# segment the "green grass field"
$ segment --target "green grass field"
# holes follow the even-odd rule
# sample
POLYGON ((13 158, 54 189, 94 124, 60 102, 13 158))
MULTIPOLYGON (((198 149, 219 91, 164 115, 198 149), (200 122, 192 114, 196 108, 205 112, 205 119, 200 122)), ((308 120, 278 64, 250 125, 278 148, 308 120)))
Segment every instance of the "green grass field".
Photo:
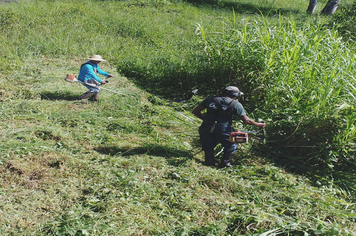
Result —
MULTIPOLYGON (((80 0, 74 1, 39 0, 0 3, 0 102, 1 106, 0 137, 0 235, 351 235, 356 235, 355 178, 355 132, 354 97, 356 93, 354 45, 336 32, 337 28, 330 27, 332 19, 319 15, 306 15, 307 1, 258 0, 188 1, 138 0, 118 1, 80 0), (190 113, 207 94, 221 88, 227 81, 218 78, 229 78, 229 82, 243 88, 247 95, 242 102, 251 118, 266 120, 265 135, 252 137, 249 144, 241 144, 232 168, 221 169, 204 166, 198 138, 199 120, 190 113), (79 84, 64 82, 65 75, 72 73, 78 74, 80 65, 92 54, 101 54, 107 61, 100 64, 101 68, 115 75, 105 87, 119 93, 102 90, 99 103, 81 103, 75 99, 87 89, 79 84), (218 86, 201 83, 198 94, 186 103, 174 103, 172 99, 181 98, 189 91, 178 84, 199 85, 199 74, 215 76, 218 86)), ((342 1, 341 9, 350 5, 353 1, 342 1)), ((237 123, 242 130, 254 129, 237 123)), ((319 3, 317 11, 322 9, 325 2, 319 3)), ((218 145, 216 154, 222 150, 218 145)))

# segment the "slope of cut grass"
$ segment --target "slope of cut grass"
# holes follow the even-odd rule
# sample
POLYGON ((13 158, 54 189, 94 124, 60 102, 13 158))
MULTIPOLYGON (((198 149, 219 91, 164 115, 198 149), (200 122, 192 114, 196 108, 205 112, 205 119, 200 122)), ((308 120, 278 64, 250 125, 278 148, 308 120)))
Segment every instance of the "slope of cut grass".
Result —
MULTIPOLYGON (((1 84, 0 93, 1 114, 0 127, 0 214, 0 234, 5 235, 263 235, 352 235, 356 232, 354 172, 333 172, 326 176, 311 170, 306 174, 294 174, 289 163, 282 165, 273 161, 273 156, 262 155, 260 151, 269 146, 252 143, 241 145, 234 160, 235 166, 229 169, 216 169, 202 165, 203 157, 198 141, 197 131, 200 121, 191 115, 191 110, 201 101, 202 97, 194 97, 187 103, 172 103, 146 91, 116 72, 117 62, 124 58, 153 51, 173 49, 178 51, 198 39, 194 38, 195 23, 203 23, 213 30, 221 27, 221 21, 231 19, 231 7, 218 8, 189 2, 142 1, 24 1, 14 4, 0 5, 0 19, 3 23, 0 45, 1 84), (102 90, 100 103, 82 104, 75 99, 86 90, 82 85, 64 82, 66 73, 77 73, 86 57, 97 53, 109 61, 100 64, 102 69, 114 73, 115 77, 105 87, 123 94, 117 94, 102 90)), ((272 4, 285 4, 277 7, 288 9, 290 3, 290 14, 297 10, 296 4, 288 1, 259 1, 255 3, 273 9, 272 4)), ((271 20, 279 21, 275 15, 271 20)))
MULTIPOLYGON (((1 146, 2 154, 0 170, 3 176, 1 180, 2 216, 0 230, 2 234, 71 235, 80 234, 153 235, 162 234, 171 235, 184 234, 243 235, 260 234, 264 232, 298 235, 302 233, 329 235, 351 235, 355 228, 353 194, 347 191, 351 185, 343 190, 333 183, 333 179, 321 177, 314 179, 288 173, 281 167, 260 158, 251 145, 242 145, 235 160, 235 167, 230 169, 218 169, 206 167, 201 164, 203 158, 197 143, 197 128, 200 122, 188 113, 201 100, 196 98, 185 104, 171 104, 138 89, 125 78, 117 74, 106 87, 127 94, 127 96, 102 91, 100 103, 83 104, 73 100, 85 90, 81 85, 64 82, 61 72, 66 67, 70 72, 72 63, 50 58, 46 63, 41 60, 28 62, 29 68, 32 63, 37 65, 38 75, 26 75, 27 72, 18 71, 16 77, 7 78, 9 83, 3 88, 7 95, 2 97, 1 146), (17 86, 9 86, 16 80, 17 86)), ((112 67, 108 64, 102 64, 103 69, 110 71, 112 67)))

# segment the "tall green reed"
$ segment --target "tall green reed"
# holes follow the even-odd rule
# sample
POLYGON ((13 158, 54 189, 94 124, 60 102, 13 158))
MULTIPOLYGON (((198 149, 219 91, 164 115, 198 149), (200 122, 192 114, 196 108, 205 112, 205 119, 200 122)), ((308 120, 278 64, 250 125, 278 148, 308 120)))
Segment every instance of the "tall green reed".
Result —
MULTIPOLYGON (((169 96, 178 92, 177 83, 182 91, 187 91, 191 88, 196 87, 200 89, 201 95, 218 94, 223 87, 231 84, 236 85, 246 94, 244 104, 248 111, 254 111, 253 116, 271 120, 268 129, 272 138, 282 141, 271 144, 276 148, 283 150, 283 155, 302 156, 305 162, 322 165, 336 160, 331 153, 341 153, 348 146, 354 142, 352 118, 348 112, 340 112, 340 105, 345 103, 353 108, 353 96, 350 90, 345 89, 345 84, 350 84, 349 74, 353 74, 355 65, 352 53, 352 45, 345 44, 335 31, 324 28, 325 21, 317 22, 308 19, 303 23, 298 23, 292 18, 286 18, 281 15, 276 25, 265 18, 254 20, 244 19, 237 22, 235 17, 231 23, 224 23, 220 31, 212 32, 206 31, 203 24, 198 24, 196 33, 200 41, 193 47, 179 55, 175 54, 171 55, 161 51, 156 51, 155 56, 129 62, 125 61, 118 62, 122 73, 135 78, 135 82, 146 84, 146 88, 159 94, 169 96), (344 131, 343 119, 350 120, 349 125, 344 131)), ((340 165, 351 160, 338 160, 340 165)))
POLYGON ((204 30, 200 30, 208 57, 209 65, 215 72, 230 68, 229 73, 216 74, 214 80, 218 80, 221 85, 226 84, 228 75, 230 78, 230 82, 240 87, 254 104, 245 104, 248 108, 252 110, 257 108, 265 117, 271 119, 270 133, 290 136, 285 141, 278 144, 289 148, 282 148, 289 153, 291 147, 299 149, 293 155, 304 155, 306 160, 314 163, 329 162, 328 154, 332 150, 343 151, 338 148, 351 145, 354 141, 353 131, 354 127, 351 123, 355 120, 350 113, 340 112, 339 106, 344 103, 353 107, 354 94, 345 88, 345 84, 355 84, 349 81, 349 74, 354 74, 355 66, 352 45, 345 44, 335 32, 324 28, 322 22, 316 25, 306 22, 300 26, 292 19, 287 20, 280 16, 279 25, 273 25, 265 20, 261 22, 249 22, 230 27, 219 34, 206 36, 204 30), (349 126, 344 128, 344 119, 349 120, 349 126), (309 146, 303 150, 302 146, 309 146), (278 127, 279 131, 273 130, 278 127), (339 130, 343 130, 342 135, 339 130))

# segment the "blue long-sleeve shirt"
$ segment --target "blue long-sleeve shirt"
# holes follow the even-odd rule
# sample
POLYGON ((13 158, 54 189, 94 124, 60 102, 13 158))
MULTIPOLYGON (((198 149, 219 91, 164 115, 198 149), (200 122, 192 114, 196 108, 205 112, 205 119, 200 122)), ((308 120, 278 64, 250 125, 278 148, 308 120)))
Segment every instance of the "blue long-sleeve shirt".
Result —
POLYGON ((91 63, 90 61, 87 61, 81 68, 78 76, 78 80, 83 81, 83 82, 92 79, 94 79, 100 83, 103 81, 95 74, 98 73, 102 75, 107 76, 110 74, 107 72, 103 71, 100 69, 98 64, 91 63))

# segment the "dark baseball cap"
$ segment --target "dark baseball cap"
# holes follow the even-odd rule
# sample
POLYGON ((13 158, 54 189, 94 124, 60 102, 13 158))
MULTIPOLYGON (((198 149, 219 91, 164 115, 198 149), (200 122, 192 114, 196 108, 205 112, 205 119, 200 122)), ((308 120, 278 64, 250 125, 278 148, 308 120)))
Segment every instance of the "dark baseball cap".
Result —
POLYGON ((236 97, 238 97, 242 95, 243 95, 243 91, 242 93, 237 87, 233 86, 229 86, 225 88, 225 92, 229 95, 236 97))

